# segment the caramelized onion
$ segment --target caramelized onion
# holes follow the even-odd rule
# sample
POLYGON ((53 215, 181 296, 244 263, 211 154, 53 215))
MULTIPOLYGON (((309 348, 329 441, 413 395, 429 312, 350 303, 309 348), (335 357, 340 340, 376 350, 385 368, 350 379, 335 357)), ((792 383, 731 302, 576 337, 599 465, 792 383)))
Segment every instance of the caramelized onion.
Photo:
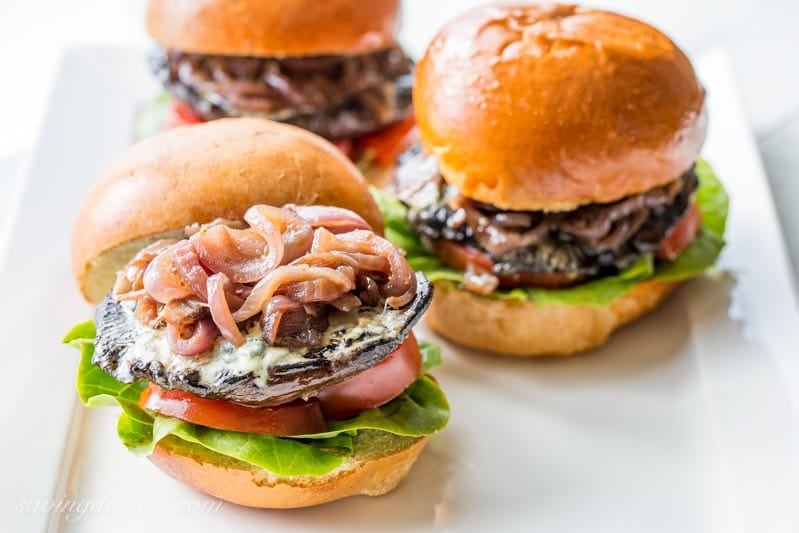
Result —
POLYGON ((238 309, 252 292, 252 287, 244 284, 234 284, 232 283, 226 287, 227 300, 231 309, 234 310, 238 309))
POLYGON ((356 269, 348 265, 340 265, 334 269, 340 273, 345 275, 350 281, 352 286, 354 287, 356 278, 356 269))
POLYGON ((270 240, 264 240, 262 232, 251 229, 239 230, 230 228, 224 225, 218 225, 212 227, 204 228, 192 236, 190 240, 202 263, 215 272, 222 272, 235 283, 249 283, 257 281, 278 265, 282 256, 282 243, 279 233, 270 240))
POLYGON ((289 312, 296 312, 303 307, 286 296, 278 295, 271 298, 264 307, 261 323, 262 327, 262 338, 270 345, 274 345, 276 341, 281 321, 284 315, 289 312))
POLYGON ((120 294, 116 297, 118 301, 127 301, 138 300, 148 295, 147 291, 143 289, 127 292, 120 294))
POLYGON ((157 255, 149 264, 144 271, 143 280, 144 289, 158 302, 166 304, 173 300, 185 298, 189 297, 193 295, 193 291, 186 285, 178 274, 172 259, 171 253, 166 253, 172 249, 167 248, 157 255))
POLYGON ((112 290, 113 294, 118 297, 133 290, 133 280, 139 277, 143 274, 143 268, 132 266, 129 265, 120 270, 117 274, 115 282, 112 290))
POLYGON ((158 313, 158 303, 151 297, 148 295, 142 298, 137 302, 134 314, 135 318, 141 322, 147 324, 152 324, 157 319, 158 313))
POLYGON ((208 278, 208 274, 201 264, 199 257, 190 241, 184 241, 171 249, 172 259, 178 274, 186 285, 204 302, 208 302, 207 284, 208 278))
POLYGON ((197 355, 211 349, 218 334, 236 346, 246 342, 238 324, 260 313, 264 340, 293 348, 318 344, 329 325, 328 316, 333 309, 349 313, 362 305, 377 306, 385 299, 390 307, 403 307, 415 296, 416 280, 403 254, 389 242, 373 233, 364 219, 349 210, 334 207, 290 205, 284 208, 256 205, 245 213, 246 224, 219 219, 209 224, 186 226, 184 241, 162 240, 140 251, 119 273, 113 290, 118 300, 136 300, 136 319, 155 327, 166 327, 169 346, 176 353, 187 356, 197 355))
POLYGON ((241 322, 253 316, 262 310, 267 301, 282 287, 296 282, 323 279, 328 279, 339 285, 346 287, 347 291, 352 290, 354 284, 347 276, 333 269, 321 267, 311 267, 304 265, 287 265, 275 269, 255 285, 251 294, 238 310, 233 315, 235 322, 241 322))
POLYGON ((295 260, 290 264, 295 265, 322 266, 330 268, 335 268, 342 265, 347 265, 354 269, 358 269, 359 265, 357 260, 350 254, 337 251, 331 251, 329 252, 311 253, 303 256, 295 260))
POLYGON ((226 288, 230 283, 229 277, 222 273, 218 273, 208 277, 207 282, 208 303, 213 320, 223 337, 236 346, 241 346, 244 342, 244 338, 233 318, 227 299, 226 292, 226 288))
POLYGON ((219 225, 223 225, 235 229, 247 229, 247 224, 242 220, 234 220, 221 218, 217 218, 210 222, 205 224, 195 223, 189 225, 184 228, 184 236, 188 238, 197 233, 204 228, 208 228, 219 225))
POLYGON ((329 302, 332 306, 341 311, 345 312, 349 312, 361 306, 362 302, 358 297, 352 294, 346 294, 335 300, 329 302))
POLYGON ((417 288, 415 275, 405 259, 398 251, 388 257, 390 265, 391 263, 392 276, 383 288, 389 296, 387 299, 387 303, 390 307, 397 308, 403 307, 412 301, 415 297, 417 288))
POLYGON ((305 254, 309 249, 313 240, 313 230, 307 221, 289 210, 265 205, 258 205, 250 208, 245 214, 244 219, 265 238, 271 247, 274 241, 280 241, 282 245, 280 257, 277 264, 285 264, 305 254))
POLYGON ((357 250, 347 250, 341 249, 341 242, 336 235, 324 228, 318 228, 314 233, 314 238, 311 249, 311 254, 320 254, 330 252, 348 252, 359 251, 357 250))
POLYGON ((316 229, 312 252, 320 252, 329 251, 334 249, 351 253, 361 253, 373 255, 378 255, 387 259, 391 272, 388 280, 382 289, 388 297, 387 302, 390 307, 401 308, 412 300, 416 292, 416 280, 413 272, 402 253, 391 243, 369 231, 358 230, 338 235, 334 235, 323 228, 316 229))
POLYGON ((191 300, 173 300, 167 304, 162 305, 157 317, 158 321, 173 324, 180 326, 187 326, 192 324, 198 320, 205 317, 205 308, 203 304, 199 302, 191 300))
POLYGON ((149 245, 138 252, 130 263, 147 264, 151 261, 164 250, 178 243, 178 239, 161 239, 149 245))
POLYGON ((366 276, 360 276, 357 281, 358 295, 359 299, 365 304, 371 306, 375 306, 379 303, 381 298, 379 288, 377 284, 373 278, 366 276))
POLYGON ((390 272, 390 266, 388 260, 384 256, 353 252, 348 255, 357 262, 358 270, 374 272, 382 272, 388 275, 390 272))
POLYGON ((118 295, 126 293, 130 291, 137 291, 143 289, 143 274, 146 267, 161 251, 178 242, 176 239, 164 239, 155 242, 139 251, 117 275, 116 281, 112 291, 114 295, 118 295))
POLYGON ((303 304, 317 302, 329 302, 338 299, 347 294, 349 290, 347 286, 338 284, 327 278, 313 279, 315 280, 300 281, 287 286, 280 291, 293 300, 303 304))
POLYGON ((330 206, 305 206, 289 205, 285 207, 288 208, 304 219, 309 222, 313 229, 322 227, 330 231, 335 234, 352 231, 357 229, 370 230, 370 226, 362 217, 350 210, 338 207, 330 206))
POLYGON ((175 353, 186 356, 195 356, 203 353, 207 351, 213 346, 217 333, 216 328, 211 318, 205 318, 196 322, 192 327, 193 329, 188 337, 184 338, 182 333, 185 328, 171 323, 167 324, 167 338, 170 349, 175 353))
POLYGON ((299 348, 317 345, 321 340, 323 332, 329 327, 326 311, 319 306, 312 304, 302 305, 286 297, 280 295, 271 298, 265 306, 261 321, 262 327, 262 338, 270 345, 278 344, 292 348, 299 348))

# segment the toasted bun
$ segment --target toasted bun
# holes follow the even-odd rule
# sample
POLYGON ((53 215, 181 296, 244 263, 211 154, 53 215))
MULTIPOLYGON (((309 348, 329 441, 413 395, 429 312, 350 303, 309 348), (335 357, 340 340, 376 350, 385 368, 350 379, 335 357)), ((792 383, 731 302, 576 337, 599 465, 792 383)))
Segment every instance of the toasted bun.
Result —
POLYGON ((664 35, 644 22, 603 11, 551 4, 480 7, 449 23, 434 40, 417 67, 413 99, 423 146, 437 157, 445 179, 467 196, 508 210, 569 210, 586 203, 607 202, 645 191, 674 179, 690 167, 705 140, 706 126, 705 94, 686 56, 664 35))
POLYGON ((363 54, 394 45, 400 0, 198 0, 186 1, 164 0, 149 0, 147 18, 148 31, 153 38, 166 48, 174 48, 187 52, 224 55, 270 56, 274 57, 289 56, 339 54, 363 54))
POLYGON ((233 503, 250 507, 267 508, 295 508, 312 506, 355 495, 379 496, 393 490, 407 475, 426 443, 427 438, 410 440, 404 447, 381 456, 352 460, 327 476, 294 478, 282 477, 242 464, 223 464, 206 455, 198 456, 185 455, 185 450, 171 445, 168 438, 158 444, 149 459, 163 471, 177 480, 202 492, 233 503))
POLYGON ((376 232, 382 232, 383 225, 380 213, 368 190, 368 184, 352 163, 330 143, 299 128, 258 119, 224 119, 203 124, 173 129, 140 142, 129 149, 117 164, 109 169, 89 192, 79 212, 72 234, 72 267, 80 290, 89 302, 97 303, 112 286, 115 273, 143 246, 196 222, 205 223, 217 218, 241 219, 248 208, 255 204, 283 205, 288 203, 333 205, 351 209, 368 221, 376 232))
POLYGON ((556 305, 539 306, 530 301, 504 300, 481 297, 459 289, 451 284, 437 283, 433 302, 425 316, 429 327, 436 332, 462 345, 501 354, 517 356, 567 356, 597 347, 605 343, 613 331, 656 308, 679 284, 669 282, 646 282, 638 285, 608 306, 576 305, 572 306, 556 305))

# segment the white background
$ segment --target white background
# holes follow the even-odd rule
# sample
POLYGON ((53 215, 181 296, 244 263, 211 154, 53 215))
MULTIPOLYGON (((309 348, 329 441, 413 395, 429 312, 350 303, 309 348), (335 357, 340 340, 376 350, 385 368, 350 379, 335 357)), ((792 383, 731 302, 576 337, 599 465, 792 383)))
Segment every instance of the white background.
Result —
MULTIPOLYGON (((799 181, 793 177, 799 168, 799 99, 799 29, 799 0, 605 0, 591 5, 613 9, 642 18, 666 31, 695 58, 708 48, 721 44, 730 50, 749 116, 766 163, 795 265, 799 264, 799 210, 793 207, 799 197, 799 181)), ((62 51, 69 46, 83 45, 147 47, 150 43, 144 28, 144 0, 0 0, 0 102, 2 109, 0 124, 0 245, 9 210, 15 203, 24 159, 35 137, 42 113, 62 51)), ((430 37, 445 20, 472 5, 483 3, 475 0, 405 0, 405 25, 413 22, 416 31, 430 37)))

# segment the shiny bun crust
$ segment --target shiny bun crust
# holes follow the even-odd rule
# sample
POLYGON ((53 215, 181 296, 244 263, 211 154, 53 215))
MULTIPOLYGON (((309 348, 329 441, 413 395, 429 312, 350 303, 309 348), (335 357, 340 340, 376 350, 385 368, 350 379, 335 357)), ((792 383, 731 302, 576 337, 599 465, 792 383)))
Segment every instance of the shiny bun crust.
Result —
POLYGON ((707 122, 704 91, 684 53, 662 33, 643 22, 608 12, 554 4, 484 6, 471 11, 448 24, 436 37, 417 66, 413 98, 421 137, 425 149, 437 156, 444 178, 467 196, 509 210, 569 210, 586 203, 607 202, 656 187, 676 178, 691 166, 704 142, 707 122))
POLYGON ((245 211, 254 204, 325 204, 343 207, 359 213, 377 233, 382 233, 382 217, 369 191, 367 182, 352 163, 334 146, 321 138, 299 128, 259 119, 223 119, 203 124, 179 128, 160 133, 131 147, 116 165, 110 168, 92 188, 80 209, 72 234, 72 268, 80 290, 89 302, 97 303, 112 286, 115 274, 140 248, 152 241, 180 230, 188 224, 209 222, 217 218, 241 219, 245 211))
POLYGON ((382 456, 353 460, 330 474, 316 478, 289 478, 274 475, 259 469, 239 465, 222 464, 207 456, 187 456, 179 449, 171 446, 167 438, 157 445, 149 459, 164 472, 177 480, 202 492, 232 503, 250 507, 282 509, 313 506, 355 495, 379 496, 393 490, 407 475, 426 443, 427 438, 414 439, 405 447, 382 456))
POLYGON ((148 0, 147 24, 150 35, 165 48, 174 48, 187 52, 222 55, 267 56, 277 57, 290 56, 339 54, 363 54, 394 45, 400 0, 198 0, 186 1, 164 0, 148 0))
POLYGON ((595 348, 605 343, 616 329, 655 309, 679 284, 668 282, 646 282, 638 285, 608 306, 576 305, 572 306, 556 305, 539 306, 530 301, 504 300, 481 297, 459 289, 451 284, 437 283, 432 304, 425 316, 428 326, 437 333, 459 344, 469 347, 499 354, 517 356, 567 356, 595 348))

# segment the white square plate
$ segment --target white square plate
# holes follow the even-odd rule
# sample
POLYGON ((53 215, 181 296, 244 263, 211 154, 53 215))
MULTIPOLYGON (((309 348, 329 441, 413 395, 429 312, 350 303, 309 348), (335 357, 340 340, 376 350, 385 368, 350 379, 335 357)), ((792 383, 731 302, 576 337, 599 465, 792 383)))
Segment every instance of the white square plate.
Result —
MULTIPOLYGON (((705 152, 732 195, 727 248, 723 256, 724 277, 689 282, 656 313, 624 329, 599 351, 569 360, 521 361, 488 357, 443 343, 445 365, 435 373, 452 401, 453 415, 449 429, 433 438, 409 477, 396 492, 381 498, 358 497, 308 510, 256 511, 217 502, 182 486, 126 451, 115 436, 115 409, 84 410, 77 402, 73 386, 77 354, 58 342, 69 327, 91 315, 76 293, 69 267, 69 234, 79 203, 91 183, 128 145, 134 108, 157 92, 140 51, 82 49, 66 54, 52 97, 5 254, 0 257, 0 344, 5 350, 4 400, 1 405, 0 523, 5 531, 140 531, 152 527, 194 531, 282 531, 468 530, 684 532, 789 531, 799 530, 799 469, 796 408, 799 391, 799 317, 781 234, 761 164, 743 113, 725 54, 712 52, 697 63, 709 92, 711 124, 705 152)), ((419 327, 420 337, 440 340, 419 327)))

